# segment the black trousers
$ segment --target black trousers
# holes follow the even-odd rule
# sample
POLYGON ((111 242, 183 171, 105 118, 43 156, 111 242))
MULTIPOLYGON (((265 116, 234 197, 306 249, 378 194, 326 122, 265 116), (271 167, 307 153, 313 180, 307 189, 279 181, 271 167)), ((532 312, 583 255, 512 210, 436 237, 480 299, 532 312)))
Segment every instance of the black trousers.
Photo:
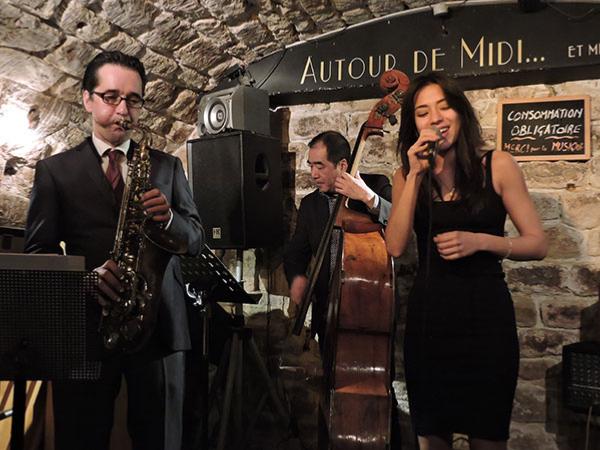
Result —
POLYGON ((127 413, 128 429, 134 450, 179 450, 181 446, 185 359, 183 352, 176 352, 167 355, 150 357, 146 354, 117 357, 103 363, 100 380, 94 381, 53 382, 53 392, 55 424, 56 450, 108 450, 114 414, 114 403, 120 389, 122 376, 124 376, 127 384, 128 404, 127 413))

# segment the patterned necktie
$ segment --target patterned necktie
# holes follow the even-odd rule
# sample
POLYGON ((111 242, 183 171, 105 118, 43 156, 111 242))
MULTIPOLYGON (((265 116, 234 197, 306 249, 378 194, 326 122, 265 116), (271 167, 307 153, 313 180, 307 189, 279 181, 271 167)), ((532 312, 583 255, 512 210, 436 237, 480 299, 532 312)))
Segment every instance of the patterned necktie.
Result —
MULTIPOLYGON (((336 267, 337 263, 337 257, 339 249, 340 239, 340 230, 336 228, 333 228, 330 244, 330 277, 332 276, 336 267)), ((327 196, 330 216, 332 214, 334 209, 337 198, 337 196, 327 196)))
POLYGON ((114 192, 115 198, 117 202, 117 205, 120 205, 123 193, 124 187, 124 183, 119 164, 118 159, 120 151, 116 150, 108 149, 105 153, 108 157, 109 162, 108 167, 106 171, 106 176, 114 192))

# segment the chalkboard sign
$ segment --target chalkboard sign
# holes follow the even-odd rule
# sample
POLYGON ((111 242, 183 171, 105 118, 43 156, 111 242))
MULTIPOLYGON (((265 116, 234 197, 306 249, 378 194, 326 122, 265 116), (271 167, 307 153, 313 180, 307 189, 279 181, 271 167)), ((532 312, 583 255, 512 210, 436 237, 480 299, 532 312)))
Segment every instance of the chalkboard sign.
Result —
POLYGON ((497 149, 511 153, 517 160, 525 161, 534 160, 586 160, 591 158, 590 107, 590 96, 563 96, 561 97, 514 99, 504 99, 499 102, 498 111, 497 149))

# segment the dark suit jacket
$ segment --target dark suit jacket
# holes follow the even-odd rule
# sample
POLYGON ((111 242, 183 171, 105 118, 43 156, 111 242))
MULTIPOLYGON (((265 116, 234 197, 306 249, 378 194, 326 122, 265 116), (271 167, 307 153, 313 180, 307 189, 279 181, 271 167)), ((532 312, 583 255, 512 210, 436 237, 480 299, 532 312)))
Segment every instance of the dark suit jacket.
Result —
MULTIPOLYGON (((90 137, 77 147, 37 162, 27 221, 25 251, 31 253, 62 253, 58 243, 65 241, 67 255, 85 255, 87 271, 99 266, 108 259, 114 243, 119 211, 112 189, 102 170, 100 159, 90 137)), ((151 185, 159 189, 166 196, 174 216, 167 232, 188 243, 188 254, 197 254, 204 242, 204 232, 180 160, 163 152, 151 150, 151 185)), ((166 350, 175 351, 189 349, 190 343, 185 304, 184 290, 178 257, 171 257, 163 279, 161 304, 159 311, 156 333, 158 339, 166 350)))
MULTIPOLYGON (((316 189, 301 200, 294 235, 286 247, 284 254, 284 268, 289 285, 294 277, 305 274, 312 255, 316 254, 320 241, 326 226, 329 215, 328 199, 316 189)), ((330 254, 328 248, 315 287, 316 302, 313 306, 313 332, 321 333, 326 312, 326 304, 328 293, 330 270, 330 254)), ((391 196, 391 185, 387 177, 383 175, 360 174, 364 181, 379 197, 380 205, 379 216, 373 216, 374 221, 379 221, 385 225, 389 216, 391 196)), ((365 204, 358 201, 351 201, 348 206, 360 212, 368 212, 365 204)))

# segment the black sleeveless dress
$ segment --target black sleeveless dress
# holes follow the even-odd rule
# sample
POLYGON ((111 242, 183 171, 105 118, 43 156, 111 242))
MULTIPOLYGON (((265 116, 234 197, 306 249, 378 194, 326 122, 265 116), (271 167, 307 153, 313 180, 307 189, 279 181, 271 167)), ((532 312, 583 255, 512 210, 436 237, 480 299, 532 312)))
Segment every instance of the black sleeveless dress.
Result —
MULTIPOLYGON (((404 353, 408 394, 412 421, 418 435, 446 435, 452 433, 463 433, 475 438, 494 440, 506 440, 509 436, 510 419, 518 372, 519 350, 513 303, 507 287, 499 258, 490 252, 482 252, 454 261, 446 261, 439 256, 435 244, 431 242, 429 267, 427 271, 427 251, 429 211, 427 206, 417 209, 414 222, 419 255, 419 270, 409 297, 404 353)), ((506 212, 500 197, 493 189, 491 171, 491 151, 486 156, 485 208, 477 214, 470 213, 462 201, 432 202, 432 236, 448 231, 458 230, 503 235, 506 212)))

